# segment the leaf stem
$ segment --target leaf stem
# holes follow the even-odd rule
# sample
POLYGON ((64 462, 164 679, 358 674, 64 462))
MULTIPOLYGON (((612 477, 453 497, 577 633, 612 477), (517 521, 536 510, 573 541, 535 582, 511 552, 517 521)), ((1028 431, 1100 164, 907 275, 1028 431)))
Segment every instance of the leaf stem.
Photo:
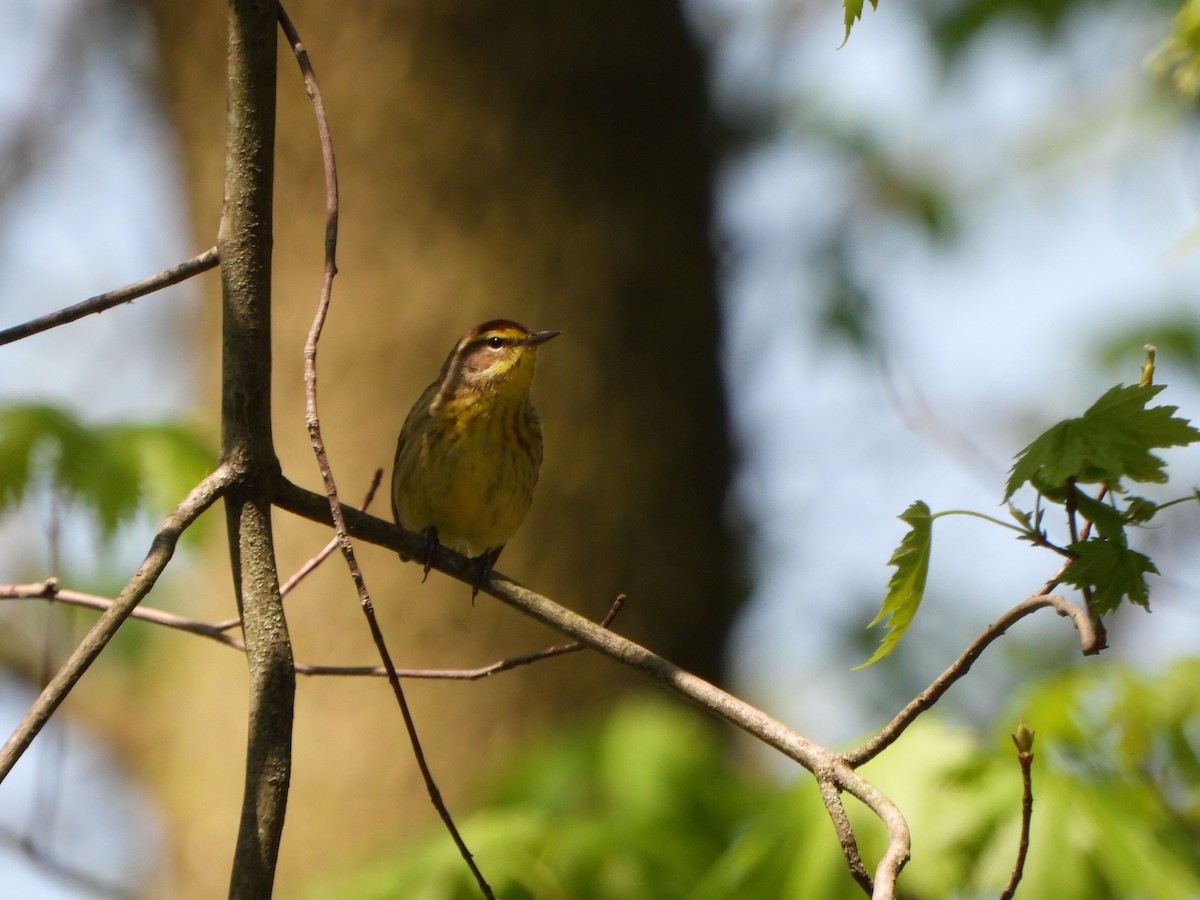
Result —
POLYGON ((1200 501, 1200 495, 1196 494, 1184 496, 1156 505, 1155 514, 1167 508, 1185 503, 1195 502, 1200 501))
POLYGON ((1026 529, 992 516, 971 510, 959 509, 952 509, 931 514, 930 519, 936 519, 944 516, 959 515, 981 519, 1024 535, 1030 532, 1026 529))

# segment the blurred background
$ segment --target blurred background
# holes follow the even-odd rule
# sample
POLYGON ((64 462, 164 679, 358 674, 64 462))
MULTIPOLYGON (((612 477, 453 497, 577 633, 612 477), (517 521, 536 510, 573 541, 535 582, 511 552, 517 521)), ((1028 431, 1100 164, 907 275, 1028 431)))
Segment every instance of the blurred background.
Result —
MULTIPOLYGON (((631 597, 614 628, 743 696, 816 741, 839 746, 873 730, 941 671, 986 624, 1041 585, 1057 562, 976 519, 938 520, 928 594, 911 631, 889 659, 859 672, 881 634, 871 631, 910 501, 998 514, 1011 457, 1050 423, 1078 414, 1111 385, 1137 379, 1145 342, 1158 344, 1162 400, 1195 419, 1200 342, 1195 299, 1200 158, 1195 114, 1163 78, 1177 0, 956 0, 867 11, 846 44, 840 6, 799 0, 507 4, 371 2, 345 7, 299 0, 287 7, 313 59, 330 116, 342 183, 340 273, 320 355, 322 425, 343 499, 355 502, 390 459, 403 416, 463 330, 497 315, 565 333, 542 354, 536 389, 548 454, 532 512, 498 568, 585 615, 601 618, 619 591, 631 597)), ((1047 614, 1023 622, 867 774, 902 805, 916 836, 904 888, 909 896, 995 896, 1006 881, 1016 843, 1019 779, 1008 736, 1022 715, 1039 734, 1035 836, 1024 888, 1034 896, 1193 896, 1200 892, 1200 755, 1194 650, 1200 623, 1193 509, 1185 504, 1138 538, 1164 574, 1151 582, 1152 614, 1125 608, 1111 619, 1105 658, 1081 661, 1070 625, 1047 614)), ((585 653, 469 684, 414 683, 409 691, 433 769, 482 867, 505 897, 857 896, 813 788, 794 768, 585 653)), ((12 325, 181 262, 214 244, 223 187, 224 5, 130 0, 1 0, 0 18, 0 326, 12 325)), ((212 274, 0 351, 0 582, 43 580, 111 596, 137 565, 160 518, 214 459, 219 436, 219 284, 212 274)), ((215 896, 226 890, 244 760, 244 661, 229 650, 131 621, 0 789, 0 883, 16 897, 215 896)), ((471 897, 466 875, 424 797, 393 702, 382 681, 309 679, 298 685, 295 772, 277 886, 283 897, 471 897)), ((287 48, 281 46, 275 261, 275 438, 286 475, 320 489, 303 421, 301 352, 320 286, 323 192, 312 114, 287 48)), ((557 637, 455 584, 364 546, 360 558, 399 666, 468 667, 557 642, 557 637)), ((0 716, 9 730, 94 614, 11 601, 0 605, 0 716)), ((296 658, 310 663, 375 663, 350 580, 334 559, 288 598, 296 658)), ((149 602, 209 622, 235 615, 220 513, 209 513, 149 602)), ((325 544, 324 529, 275 517, 284 578, 325 544)), ((1200 481, 1194 452, 1166 455, 1176 496, 1200 481)))

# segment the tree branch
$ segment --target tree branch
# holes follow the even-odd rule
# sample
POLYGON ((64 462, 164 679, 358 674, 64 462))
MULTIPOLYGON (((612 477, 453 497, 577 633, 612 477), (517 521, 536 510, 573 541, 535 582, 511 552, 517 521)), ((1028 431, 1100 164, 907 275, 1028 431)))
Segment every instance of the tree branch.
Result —
MULTIPOLYGON (((573 642, 501 659, 486 665, 470 669, 393 669, 399 678, 429 680, 450 680, 473 681, 548 659, 584 650, 585 644, 573 642)), ((0 600, 46 600, 80 608, 105 611, 115 604, 110 598, 59 588, 56 578, 49 578, 40 583, 0 585, 0 600)), ((242 640, 228 634, 229 626, 224 622, 212 624, 190 619, 162 610, 140 606, 131 611, 130 618, 207 638, 243 653, 247 650, 242 640)), ((381 666, 318 665, 294 663, 294 672, 307 676, 388 677, 388 670, 381 666)), ((609 613, 600 624, 607 628, 626 600, 623 594, 618 597, 609 613)))
POLYGON ((180 535, 195 519, 229 488, 232 480, 229 467, 221 466, 198 484, 164 521, 152 542, 149 552, 130 580, 41 692, 38 698, 0 751, 0 783, 5 778, 20 757, 70 691, 94 661, 120 626, 151 589, 171 558, 180 535))
POLYGON ((937 702, 953 684, 964 676, 986 648, 1017 622, 1043 607, 1053 607, 1060 615, 1071 619, 1080 637, 1081 649, 1084 655, 1093 654, 1099 637, 1086 611, 1057 595, 1049 594, 1036 594, 1019 603, 986 628, 945 671, 861 747, 843 754, 843 758, 855 768, 872 759, 893 743, 918 716, 937 702))
POLYGON ((822 773, 817 779, 821 797, 836 832, 851 875, 868 896, 874 892, 874 883, 861 858, 854 832, 841 800, 840 786, 831 771, 822 773))
MULTIPOLYGON (((811 741, 756 708, 631 641, 494 572, 491 582, 480 590, 600 653, 635 669, 662 686, 741 729, 789 757, 820 778, 828 777, 875 812, 889 832, 888 847, 875 872, 873 897, 892 897, 897 877, 909 855, 910 835, 902 814, 886 796, 856 773, 844 757, 811 741)), ((341 507, 349 535, 417 558, 423 538, 368 514, 341 507)), ((330 523, 328 499, 281 479, 276 484, 275 504, 286 510, 317 522, 330 523)), ((432 567, 469 585, 473 576, 472 561, 443 547, 432 567)))
MULTIPOLYGON (((297 569, 280 587, 280 595, 284 598, 331 555, 338 549, 339 543, 336 534, 320 551, 297 569)), ((360 511, 367 511, 382 480, 383 471, 380 467, 375 472, 363 502, 359 507, 360 511)), ((224 632, 242 625, 240 617, 224 620, 211 626, 215 630, 224 632)))
POLYGON ((218 249, 213 247, 193 259, 131 284, 90 298, 52 313, 0 331, 0 346, 75 321, 88 315, 99 313, 178 283, 217 266, 219 260, 218 249))
POLYGON ((279 588, 270 516, 271 484, 279 474, 271 434, 271 334, 270 323, 273 177, 277 55, 276 6, 273 0, 230 0, 228 10, 228 48, 224 207, 217 243, 222 265, 222 456, 236 471, 237 481, 226 497, 226 516, 235 590, 246 643, 249 680, 247 755, 242 811, 230 875, 230 898, 267 898, 271 897, 290 783, 295 678, 291 646, 279 588))

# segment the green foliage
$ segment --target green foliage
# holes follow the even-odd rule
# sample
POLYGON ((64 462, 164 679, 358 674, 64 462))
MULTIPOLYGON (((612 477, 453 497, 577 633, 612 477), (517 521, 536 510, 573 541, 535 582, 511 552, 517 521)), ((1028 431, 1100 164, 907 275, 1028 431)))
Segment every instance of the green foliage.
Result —
POLYGON ((887 564, 897 567, 888 585, 888 591, 880 610, 868 628, 887 620, 887 632, 869 661, 855 668, 865 668, 886 656, 900 640, 915 615, 924 593, 931 553, 932 531, 932 517, 928 506, 921 500, 910 505, 899 517, 911 527, 887 564))
POLYGON ((1012 868, 1019 830, 1020 772, 1010 735, 1021 718, 1037 733, 1033 769, 1034 800, 1030 851, 1018 896, 1059 898, 1136 897, 1152 900, 1200 896, 1200 773, 1195 736, 1200 725, 1200 660, 1185 660, 1150 678, 1120 663, 1098 661, 1042 679, 1001 713, 988 742, 981 744, 971 733, 924 720, 872 765, 872 779, 904 809, 914 835, 913 859, 901 878, 905 896, 996 896, 1012 868))
MULTIPOLYGON (((901 878, 901 893, 910 897, 996 896, 1011 872, 1020 824, 1021 774, 1010 736, 1021 719, 1037 732, 1033 768, 1035 802, 1030 852, 1019 895, 1064 900, 1135 896, 1152 900, 1200 896, 1200 694, 1200 660, 1186 660, 1151 678, 1119 663, 1097 662, 1045 678, 1000 712, 988 740, 925 715, 870 766, 869 777, 902 808, 914 836, 913 857, 901 878)), ((812 778, 803 773, 793 785, 770 788, 740 772, 726 751, 725 736, 712 722, 659 698, 629 700, 601 722, 576 730, 541 748, 528 748, 500 784, 488 809, 460 821, 464 836, 498 895, 505 898, 580 898, 584 900, 728 900, 745 897, 861 898, 861 891, 851 880, 812 778)), ((311 887, 308 898, 448 900, 478 896, 464 864, 443 832, 402 860, 389 857, 366 871, 311 887)), ((847 806, 869 868, 885 846, 882 828, 864 809, 847 806)))
POLYGON ((1122 477, 1141 482, 1165 483, 1165 463, 1149 450, 1187 445, 1200 439, 1200 434, 1187 420, 1175 417, 1176 406, 1160 406, 1147 409, 1146 404, 1164 389, 1163 385, 1118 385, 1106 393, 1080 417, 1060 422, 1037 438, 1019 453, 1006 487, 1006 502, 1023 484, 1030 483, 1045 497, 1062 501, 1073 484, 1099 483, 1114 491, 1120 491, 1122 477))
POLYGON ((1061 576, 1063 582, 1092 591, 1093 609, 1099 616, 1114 611, 1124 597, 1144 608, 1149 608, 1149 595, 1145 574, 1158 574, 1158 570, 1148 557, 1125 546, 1123 540, 1090 539, 1070 543, 1067 548, 1075 557, 1061 576))
MULTIPOLYGON (((1095 532, 1064 547, 1071 560, 1061 580, 1091 593, 1091 610, 1099 616, 1116 610, 1123 598, 1148 609, 1149 595, 1145 575, 1159 572, 1150 558, 1129 547, 1126 526, 1150 521, 1159 508, 1142 497, 1120 498, 1124 481, 1163 483, 1167 480, 1165 462, 1151 450, 1188 445, 1200 439, 1200 434, 1187 420, 1176 416, 1177 407, 1147 405, 1165 386, 1148 384, 1116 387, 1108 391, 1080 417, 1060 422, 1041 435, 1019 453, 1006 487, 1006 501, 1024 484, 1033 485, 1041 498, 1061 505, 1072 522, 1077 512, 1093 526, 1095 532), (1080 484, 1100 484, 1102 492, 1094 498, 1078 488, 1080 484)), ((1024 536, 1036 544, 1046 541, 1041 531, 1029 530, 1024 536)))
POLYGON ((103 540, 110 540, 120 525, 130 520, 142 509, 166 512, 212 466, 213 450, 190 430, 170 423, 87 424, 65 409, 43 404, 15 404, 0 407, 0 513, 21 503, 31 489, 45 485, 67 502, 93 513, 103 540))
MULTIPOLYGON (((1171 406, 1148 406, 1165 386, 1147 384, 1112 387, 1079 417, 1057 423, 1019 452, 1005 488, 1004 500, 1017 524, 1018 537, 1035 545, 1055 550, 1070 560, 1059 579, 1084 591, 1091 614, 1098 616, 1113 612, 1124 599, 1147 609, 1150 603, 1146 575, 1159 573, 1152 559, 1129 546, 1127 528, 1148 523, 1167 505, 1192 500, 1195 496, 1160 505, 1140 496, 1126 496, 1124 481, 1166 483, 1166 462, 1151 451, 1200 442, 1200 433, 1171 406), (1072 538, 1064 547, 1054 546, 1044 529, 1046 502, 1061 507, 1072 538), (1038 492, 1034 510, 1023 510, 1011 503, 1015 493, 1028 484, 1038 492), (1079 487, 1086 484, 1100 485, 1094 497, 1079 487)), ((932 514, 925 504, 917 501, 901 516, 911 527, 888 563, 896 567, 880 612, 868 627, 888 618, 888 630, 867 666, 891 652, 913 619, 923 595, 931 550, 932 520, 947 513, 932 514)), ((1153 373, 1154 349, 1148 346, 1145 370, 1147 382, 1153 373)), ((978 513, 966 513, 1006 526, 1012 526, 978 513)))
MULTIPOLYGON (((497 787, 492 807, 460 824, 466 841, 501 898, 541 897, 599 898, 618 897, 694 897, 701 877, 768 797, 765 790, 727 764, 717 724, 657 698, 625 704, 603 721, 523 756, 497 787)), ((446 900, 478 897, 478 890, 450 841, 440 836, 401 865, 390 863, 356 878, 351 885, 323 886, 312 897, 336 896, 353 900, 401 897, 446 900)))

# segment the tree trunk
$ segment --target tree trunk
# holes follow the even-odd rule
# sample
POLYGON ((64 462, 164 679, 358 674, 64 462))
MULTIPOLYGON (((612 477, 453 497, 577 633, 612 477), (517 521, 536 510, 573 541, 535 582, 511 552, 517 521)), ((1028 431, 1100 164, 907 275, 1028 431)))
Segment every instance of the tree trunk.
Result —
MULTIPOLYGON (((530 516, 496 568, 590 617, 602 617, 619 591, 631 600, 613 627, 705 677, 719 677, 724 637, 733 611, 731 559, 722 519, 729 465, 719 366, 714 261, 709 239, 711 162, 702 64, 675 6, 628 1, 527 3, 436 2, 292 3, 288 9, 312 57, 329 112, 342 186, 340 268, 320 356, 322 426, 344 501, 355 503, 375 467, 388 468, 402 419, 460 334, 484 319, 504 317, 565 334, 544 349, 534 390, 545 433, 546 459, 530 516)), ((311 875, 438 826, 421 789, 394 703, 384 681, 304 681, 297 690, 294 781, 280 866, 281 892, 311 875)), ((141 701, 169 703, 182 717, 153 710, 153 767, 179 837, 182 888, 191 896, 219 893, 236 828, 244 721, 244 662, 185 638, 158 639, 164 663, 141 701)), ((514 739, 606 700, 636 683, 612 663, 579 653, 476 683, 408 683, 417 723, 452 811, 462 811, 464 790, 514 751, 514 739)), ((314 124, 293 59, 281 51, 275 197, 274 432, 284 474, 315 491, 321 486, 303 423, 302 349, 320 284, 323 190, 314 124)), ((473 666, 556 642, 556 637, 483 596, 471 607, 468 587, 434 574, 421 585, 419 568, 367 547, 360 558, 398 666, 473 666)), ((225 21, 223 5, 156 2, 169 103, 180 128, 199 249, 214 243, 220 211, 225 21)), ((287 599, 289 626, 298 661, 377 663, 345 568, 336 556, 287 599)), ((312 555, 330 535, 276 512, 274 527, 282 576, 312 555)), ((214 281, 210 315, 197 327, 212 374, 197 396, 216 414, 219 329, 214 281)), ((209 599, 187 601, 216 619, 234 609, 216 549, 205 556, 209 599)), ((371 510, 387 517, 386 487, 371 510)))

